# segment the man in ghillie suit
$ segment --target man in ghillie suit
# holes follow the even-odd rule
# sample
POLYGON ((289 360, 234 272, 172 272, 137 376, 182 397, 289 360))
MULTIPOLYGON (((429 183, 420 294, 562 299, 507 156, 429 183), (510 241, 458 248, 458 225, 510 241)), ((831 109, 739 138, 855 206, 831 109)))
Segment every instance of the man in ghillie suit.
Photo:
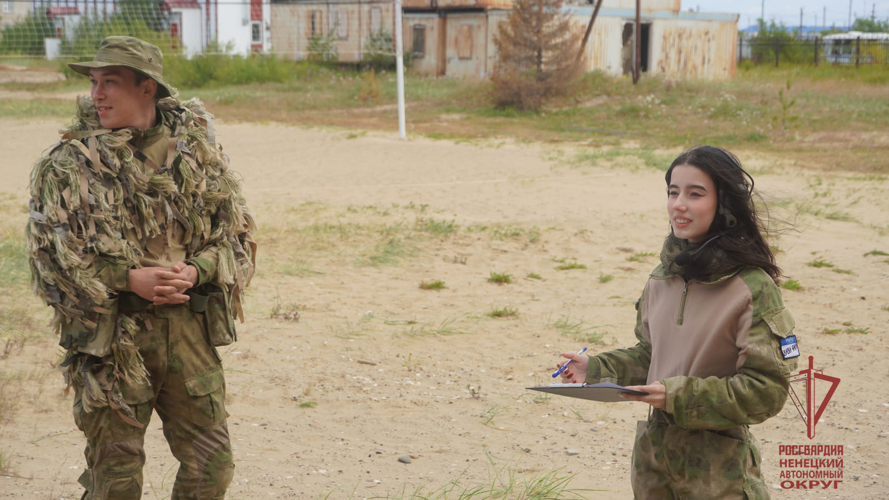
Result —
POLYGON ((67 352, 64 362, 67 384, 75 390, 73 409, 75 422, 87 437, 86 468, 79 481, 86 489, 83 499, 141 499, 144 433, 153 409, 162 418, 164 435, 180 465, 172 495, 172 499, 223 499, 234 472, 226 419, 223 371, 216 347, 235 341, 234 316, 242 320, 241 295, 253 275, 255 248, 251 235, 255 224, 226 157, 214 140, 211 118, 198 100, 177 101, 177 92, 162 80, 162 54, 157 47, 132 37, 110 37, 103 40, 94 61, 68 66, 92 80, 91 96, 78 98, 76 117, 58 144, 36 162, 31 177, 30 219, 26 230, 34 292, 56 310, 53 323, 67 352))

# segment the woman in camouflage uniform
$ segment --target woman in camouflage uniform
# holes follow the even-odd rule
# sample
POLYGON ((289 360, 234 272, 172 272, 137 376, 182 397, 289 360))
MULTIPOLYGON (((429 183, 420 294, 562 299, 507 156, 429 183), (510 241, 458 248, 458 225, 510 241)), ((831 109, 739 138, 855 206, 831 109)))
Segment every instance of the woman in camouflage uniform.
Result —
POLYGON ((652 273, 637 304, 636 346, 591 356, 563 353, 563 357, 575 360, 561 375, 565 383, 611 382, 648 393, 644 396, 623 395, 628 399, 651 404, 649 420, 638 422, 631 475, 636 499, 718 499, 769 498, 768 490, 760 473, 761 458, 748 425, 761 423, 781 411, 788 395, 782 379, 792 374, 798 354, 792 316, 784 307, 777 281, 781 272, 763 235, 765 228, 754 206, 753 180, 733 155, 719 148, 704 146, 687 150, 673 162, 666 174, 671 234, 666 238, 660 257, 661 262, 652 273))

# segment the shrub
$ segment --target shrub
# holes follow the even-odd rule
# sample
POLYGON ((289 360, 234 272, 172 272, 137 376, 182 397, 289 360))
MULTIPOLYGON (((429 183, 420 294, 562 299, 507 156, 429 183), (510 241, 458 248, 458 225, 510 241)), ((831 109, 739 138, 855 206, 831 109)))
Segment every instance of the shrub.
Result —
POLYGON ((55 37, 53 25, 42 12, 32 12, 20 22, 5 27, 0 34, 0 54, 11 54, 33 56, 45 56, 44 38, 55 37))
POLYGON ((337 25, 335 25, 325 34, 317 34, 311 37, 308 44, 308 60, 316 62, 321 62, 330 63, 338 61, 339 57, 338 48, 336 42, 336 37, 337 25))

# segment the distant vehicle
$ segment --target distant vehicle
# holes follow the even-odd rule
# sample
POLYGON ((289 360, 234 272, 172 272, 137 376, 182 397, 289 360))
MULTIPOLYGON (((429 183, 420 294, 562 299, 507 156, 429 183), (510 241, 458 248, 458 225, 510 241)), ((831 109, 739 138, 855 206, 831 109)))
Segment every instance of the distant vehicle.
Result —
POLYGON ((856 63, 863 64, 885 63, 889 62, 889 33, 871 33, 852 31, 846 33, 823 36, 824 48, 822 59, 831 64, 851 65, 856 63), (856 52, 860 49, 860 54, 856 52))

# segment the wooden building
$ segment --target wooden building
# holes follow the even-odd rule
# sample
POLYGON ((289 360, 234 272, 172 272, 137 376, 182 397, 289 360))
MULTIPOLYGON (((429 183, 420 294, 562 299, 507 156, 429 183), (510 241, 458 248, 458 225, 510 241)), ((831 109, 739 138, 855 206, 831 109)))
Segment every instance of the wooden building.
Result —
MULTIPOLYGON (((513 0, 403 0, 403 51, 412 55, 411 69, 419 74, 482 79, 491 76, 497 57, 495 40, 501 23, 508 18, 513 0)), ((640 37, 643 72, 677 78, 725 79, 735 76, 738 14, 681 12, 679 0, 642 0, 640 37)), ((336 42, 341 62, 359 63, 366 50, 369 35, 383 31, 392 34, 394 24, 394 4, 389 2, 345 0, 271 0, 271 50, 294 59, 306 59, 310 38, 336 30, 336 42)), ((615 76, 632 72, 635 22, 635 0, 604 0, 589 40, 585 62, 587 71, 602 70, 615 76)), ((584 3, 564 6, 563 12, 573 19, 576 30, 584 30, 593 12, 593 5, 584 3)))

